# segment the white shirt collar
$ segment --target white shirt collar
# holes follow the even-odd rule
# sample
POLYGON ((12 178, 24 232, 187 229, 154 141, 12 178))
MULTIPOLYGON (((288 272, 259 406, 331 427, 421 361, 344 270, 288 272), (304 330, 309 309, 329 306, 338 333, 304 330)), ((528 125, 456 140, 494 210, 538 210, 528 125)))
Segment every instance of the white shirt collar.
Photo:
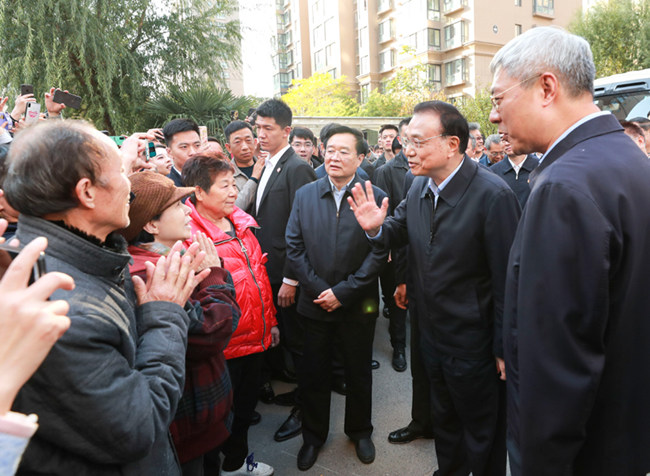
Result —
POLYGON ((543 155, 540 159, 539 162, 540 165, 553 148, 573 131, 581 125, 594 118, 608 114, 612 113, 608 111, 599 111, 588 115, 582 118, 575 123, 564 132, 549 148, 543 155))

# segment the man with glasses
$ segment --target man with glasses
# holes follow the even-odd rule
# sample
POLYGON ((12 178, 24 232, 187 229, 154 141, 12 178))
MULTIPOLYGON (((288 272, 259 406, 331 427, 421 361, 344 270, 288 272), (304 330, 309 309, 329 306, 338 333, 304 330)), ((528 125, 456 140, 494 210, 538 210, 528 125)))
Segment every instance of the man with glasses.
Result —
POLYGON ((313 152, 317 152, 315 136, 311 130, 305 127, 294 127, 291 132, 289 139, 290 144, 299 157, 310 165, 315 169, 323 163, 313 152))
POLYGON ((641 475, 650 472, 650 351, 650 294, 647 287, 650 264, 650 216, 647 209, 650 202, 650 169, 646 156, 625 134, 617 119, 610 112, 600 111, 593 101, 594 62, 588 42, 582 38, 554 27, 539 27, 516 37, 500 50, 491 62, 493 106, 490 117, 517 154, 543 152, 539 165, 530 175, 531 191, 513 243, 507 275, 504 320, 504 345, 508 392, 508 449, 512 475, 641 475))
POLYGON ((486 153, 479 161, 479 163, 487 167, 489 167, 502 161, 505 156, 505 144, 501 142, 501 138, 499 134, 493 134, 488 136, 485 142, 486 153))
POLYGON ((505 379, 501 333, 505 277, 509 251, 520 213, 515 194, 502 180, 464 155, 469 135, 467 120, 452 105, 439 101, 428 101, 417 105, 408 128, 405 153, 411 170, 416 177, 405 199, 396 210, 394 216, 386 218, 388 200, 377 206, 371 189, 356 185, 349 203, 359 223, 380 250, 409 243, 409 265, 413 278, 415 298, 417 303, 422 356, 430 379, 433 429, 439 468, 435 475, 506 475, 504 389, 498 375, 505 379))

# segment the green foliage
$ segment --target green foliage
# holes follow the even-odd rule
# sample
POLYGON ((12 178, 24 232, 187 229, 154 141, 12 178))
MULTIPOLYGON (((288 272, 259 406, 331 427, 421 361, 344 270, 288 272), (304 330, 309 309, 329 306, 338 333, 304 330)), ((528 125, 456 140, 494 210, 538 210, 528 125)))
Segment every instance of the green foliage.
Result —
POLYGON ((650 0, 616 0, 618 1, 600 2, 586 12, 581 12, 569 27, 570 31, 583 37, 589 41, 593 54, 596 67, 596 77, 601 77, 633 70, 638 70, 650 67, 650 0))
POLYGON ((477 122, 480 126, 481 132, 486 136, 497 133, 498 127, 489 121, 489 116, 492 106, 490 99, 490 94, 487 89, 477 90, 475 97, 465 96, 455 99, 453 102, 460 112, 464 115, 468 122, 477 122))
POLYGON ((82 109, 77 112, 68 109, 65 115, 82 117, 91 121, 100 129, 108 129, 111 133, 132 131, 137 127, 143 127, 142 107, 153 91, 162 90, 171 83, 192 84, 207 77, 220 78, 226 61, 237 62, 240 37, 238 22, 216 22, 233 8, 233 0, 29 0, 20 2, 0 2, 0 36, 5 41, 0 51, 0 83, 9 88, 4 92, 14 98, 21 83, 33 83, 39 102, 52 85, 82 96, 82 109))
POLYGON ((393 95, 381 94, 378 89, 376 89, 371 91, 367 102, 360 106, 359 116, 364 117, 395 117, 400 116, 402 109, 402 104, 399 98, 393 95))
POLYGON ((181 89, 176 86, 170 86, 168 92, 146 103, 144 110, 152 127, 160 127, 170 120, 177 118, 189 118, 201 125, 207 126, 209 135, 223 140, 223 130, 230 121, 230 111, 238 111, 240 119, 244 119, 249 108, 258 103, 252 98, 234 96, 230 90, 204 85, 181 89))
POLYGON ((299 116, 355 116, 358 112, 358 104, 352 96, 353 92, 345 76, 335 79, 328 73, 317 73, 308 78, 299 80, 293 80, 291 88, 282 98, 291 108, 294 115, 299 116))

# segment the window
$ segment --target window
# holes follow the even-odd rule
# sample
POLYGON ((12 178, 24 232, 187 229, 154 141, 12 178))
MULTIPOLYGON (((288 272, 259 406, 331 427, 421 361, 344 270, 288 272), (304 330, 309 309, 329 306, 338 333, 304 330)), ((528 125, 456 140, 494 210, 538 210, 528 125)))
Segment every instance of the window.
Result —
POLYGON ((322 5, 322 1, 320 0, 315 0, 313 4, 312 5, 312 18, 315 22, 316 19, 322 18, 323 12, 322 5))
POLYGON ((360 75, 364 75, 369 73, 369 57, 367 56, 363 56, 360 60, 360 75))
POLYGON ((385 50, 380 53, 379 58, 379 66, 380 72, 384 72, 392 69, 395 64, 395 50, 389 49, 391 50, 385 50))
POLYGON ((549 16, 554 16, 554 0, 533 0, 533 14, 539 14, 549 16))
POLYGON ((427 0, 427 16, 428 20, 435 21, 440 21, 440 0, 427 0))
POLYGON ((331 19, 326 20, 324 24, 324 30, 325 40, 327 41, 331 41, 338 37, 336 29, 336 26, 334 18, 329 18, 331 19))
POLYGON ((393 6, 393 0, 378 0, 378 13, 381 13, 392 8, 393 6))
POLYGON ((328 70, 328 72, 332 78, 333 79, 337 79, 337 69, 335 68, 331 68, 333 69, 328 70))
POLYGON ((379 42, 385 42, 389 40, 394 37, 394 24, 392 19, 379 23, 379 42))
POLYGON ((449 13, 467 6, 467 0, 443 0, 443 9, 445 13, 449 13))
POLYGON ((331 44, 325 47, 325 61, 327 65, 330 65, 334 63, 334 59, 333 54, 334 56, 334 44, 331 44))
POLYGON ((359 31, 359 50, 361 51, 365 49, 366 41, 368 34, 368 28, 364 26, 359 31))
POLYGON ((278 37, 278 43, 280 47, 284 47, 285 49, 290 43, 291 45, 291 31, 287 31, 289 32, 279 34, 278 37))
POLYGON ((370 84, 362 84, 360 88, 360 102, 365 104, 368 100, 370 93, 370 84))
POLYGON ((289 88, 291 84, 291 73, 279 73, 274 76, 274 86, 276 90, 285 89, 289 88))
POLYGON ((427 70, 428 81, 430 85, 432 85, 433 89, 437 91, 442 89, 442 74, 441 69, 442 69, 441 65, 437 64, 429 64, 427 70))
POLYGON ((428 48, 431 49, 440 50, 441 46, 441 42, 440 31, 439 29, 427 28, 428 40, 428 48))
POLYGON ((456 48, 462 45, 467 39, 467 23, 464 21, 459 21, 449 25, 445 26, 444 30, 445 40, 445 48, 448 49, 456 48))
POLYGON ((413 33, 406 38, 405 42, 405 46, 406 46, 416 51, 418 50, 417 42, 417 38, 418 34, 417 33, 413 33))
POLYGON ((321 45, 324 41, 324 28, 322 24, 314 28, 313 32, 314 34, 314 46, 321 45))
POLYGON ((466 62, 465 58, 461 58, 445 63, 445 80, 446 78, 445 86, 451 86, 461 84, 467 80, 466 62))
POLYGON ((515 36, 518 36, 522 34, 522 25, 520 24, 515 24, 515 36))
POLYGON ((325 63, 324 52, 321 48, 321 50, 316 51, 314 55, 314 70, 317 71, 321 70, 325 67, 325 63))
POLYGON ((293 61, 293 54, 292 50, 284 53, 280 53, 278 56, 279 68, 282 69, 286 69, 293 61))

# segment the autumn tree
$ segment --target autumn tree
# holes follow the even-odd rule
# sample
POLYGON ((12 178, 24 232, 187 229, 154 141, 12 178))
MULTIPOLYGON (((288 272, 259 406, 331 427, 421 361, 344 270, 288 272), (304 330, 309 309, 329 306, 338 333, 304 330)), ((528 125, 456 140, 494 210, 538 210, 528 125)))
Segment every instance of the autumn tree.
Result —
POLYGON ((475 97, 467 96, 456 98, 453 103, 461 113, 466 118, 468 122, 477 122, 480 126, 480 131, 486 136, 497 133, 498 127, 489 121, 489 115, 492 108, 492 104, 490 98, 490 93, 485 89, 476 90, 475 97))
POLYGON ((594 7, 579 14, 569 27, 570 31, 585 38, 589 41, 593 53, 597 77, 607 76, 633 70, 638 70, 650 67, 650 0, 619 0, 597 3, 594 7))
POLYGON ((299 116, 355 116, 358 111, 358 104, 354 98, 352 89, 345 76, 335 79, 328 73, 316 73, 308 78, 292 81, 292 86, 282 98, 290 107, 294 115, 299 116))
POLYGON ((66 110, 67 117, 75 115, 92 121, 98 128, 120 133, 130 131, 141 125, 143 105, 153 92, 163 90, 171 84, 193 84, 207 80, 221 82, 224 65, 238 59, 240 36, 238 22, 222 21, 235 5, 233 0, 95 0, 91 2, 79 0, 31 0, 22 2, 0 1, 0 37, 4 38, 0 52, 0 83, 6 86, 5 94, 15 97, 21 83, 32 83, 39 97, 52 86, 60 87, 83 97, 81 111, 66 110))

